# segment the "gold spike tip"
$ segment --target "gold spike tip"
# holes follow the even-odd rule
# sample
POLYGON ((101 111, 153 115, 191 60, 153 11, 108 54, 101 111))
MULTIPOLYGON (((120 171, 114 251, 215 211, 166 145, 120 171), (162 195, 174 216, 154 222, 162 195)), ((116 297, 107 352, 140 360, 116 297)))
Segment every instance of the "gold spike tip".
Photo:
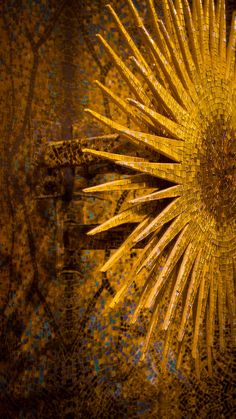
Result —
POLYGON ((104 40, 104 39, 101 34, 97 34, 95 35, 96 37, 97 38, 103 42, 104 40))
MULTIPOLYGON (((138 70, 137 78, 130 70, 126 63, 101 36, 96 35, 104 45, 110 59, 117 66, 121 78, 125 81, 130 92, 131 98, 120 98, 120 108, 129 116, 134 116, 135 129, 131 129, 89 109, 84 110, 103 124, 125 136, 137 149, 138 155, 142 156, 143 144, 164 157, 149 159, 132 158, 101 151, 100 158, 110 158, 117 164, 135 172, 126 183, 121 180, 84 189, 84 192, 118 190, 139 191, 138 197, 129 200, 129 208, 87 233, 92 235, 128 222, 137 223, 136 234, 130 236, 117 252, 106 261, 101 271, 110 269, 141 240, 146 239, 146 244, 130 276, 125 277, 110 306, 115 307, 123 299, 134 279, 145 285, 138 304, 138 309, 131 321, 136 321, 141 310, 158 305, 166 329, 164 366, 170 349, 175 348, 178 340, 183 342, 177 358, 180 365, 187 344, 184 338, 186 330, 191 331, 191 341, 192 355, 196 360, 198 375, 201 370, 200 360, 204 356, 208 361, 209 371, 213 372, 211 351, 215 344, 226 350, 227 341, 225 334, 226 326, 232 323, 230 316, 235 307, 235 296, 233 278, 236 255, 235 236, 236 217, 235 148, 236 129, 235 116, 236 90, 235 54, 236 34, 234 13, 230 32, 229 41, 225 42, 225 0, 218 1, 215 13, 213 0, 207 2, 203 5, 197 0, 191 9, 188 0, 178 1, 173 4, 168 0, 162 0, 164 8, 164 24, 154 11, 154 1, 148 0, 151 7, 155 34, 149 33, 143 24, 141 34, 145 42, 140 51, 110 5, 106 6, 114 16, 119 29, 125 37, 129 50, 128 54, 138 70), (164 179, 165 188, 160 187, 156 179, 164 179), (136 209, 142 205, 142 213, 138 213, 136 209), (158 186, 153 194, 153 185, 158 186), (166 69, 162 72, 165 61, 166 69), (152 69, 155 63, 155 74, 152 69)), ((133 3, 129 0, 128 4, 137 28, 142 21, 133 3)), ((155 341, 155 327, 150 323, 148 342, 155 341)), ((117 94, 109 89, 108 99, 119 103, 117 94)), ((144 358, 148 350, 144 345, 143 354, 144 358)), ((91 151, 98 156, 100 151, 91 151)), ((101 87, 101 82, 94 82, 101 87)))

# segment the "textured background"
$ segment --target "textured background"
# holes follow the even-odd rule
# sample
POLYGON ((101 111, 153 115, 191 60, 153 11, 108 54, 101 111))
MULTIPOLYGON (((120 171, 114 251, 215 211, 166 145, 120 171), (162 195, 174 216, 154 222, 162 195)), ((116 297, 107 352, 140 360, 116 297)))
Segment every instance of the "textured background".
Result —
MULTIPOLYGON (((186 357, 183 373, 176 371, 174 358, 170 357, 166 374, 162 375, 158 367, 163 345, 157 341, 145 364, 139 364, 140 347, 145 329, 145 319, 141 319, 135 330, 130 331, 126 321, 129 312, 133 307, 135 295, 127 297, 123 308, 112 312, 106 310, 107 303, 124 275, 128 275, 131 265, 128 255, 107 276, 99 273, 98 268, 128 232, 129 227, 112 235, 88 240, 85 235, 90 225, 100 223, 126 205, 126 194, 101 194, 97 197, 83 195, 82 188, 118 177, 113 166, 94 160, 89 163, 82 160, 80 166, 49 168, 43 161, 46 146, 56 140, 82 139, 109 133, 82 112, 88 106, 108 116, 124 118, 114 106, 107 101, 93 83, 95 78, 127 96, 128 92, 95 37, 95 33, 101 33, 119 49, 121 41, 105 7, 106 0, 47 0, 7 0, 0 3, 0 105, 1 109, 0 140, 0 203, 1 207, 0 232, 0 418, 131 418, 140 417, 153 418, 234 417, 233 382, 235 371, 235 359, 231 350, 224 357, 216 358, 215 375, 210 379, 203 373, 200 381, 196 378, 186 357)), ((135 38, 136 32, 124 1, 113 0, 112 4, 135 38)), ((147 21, 145 2, 139 0, 136 4, 147 21)), ((234 1, 228 0, 227 10, 232 10, 234 1)), ((108 143, 109 149, 114 149, 114 141, 108 143)), ((116 147, 127 147, 118 141, 116 147)))

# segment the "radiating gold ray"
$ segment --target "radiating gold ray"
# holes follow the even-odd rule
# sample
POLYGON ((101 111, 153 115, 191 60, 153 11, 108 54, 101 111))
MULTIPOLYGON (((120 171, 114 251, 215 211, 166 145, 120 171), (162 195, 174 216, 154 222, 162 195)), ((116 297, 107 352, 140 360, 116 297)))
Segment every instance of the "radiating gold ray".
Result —
POLYGON ((95 83, 102 91, 104 93, 124 112, 139 126, 142 128, 142 126, 145 126, 153 129, 153 126, 150 120, 143 115, 141 116, 134 112, 134 108, 127 103, 127 102, 117 95, 110 89, 106 86, 103 85, 100 81, 96 80, 95 79, 95 83))
POLYGON ((143 250, 141 254, 134 264, 134 265, 129 276, 125 282, 120 288, 113 299, 110 304, 110 308, 112 308, 117 304, 118 304, 128 289, 132 284, 134 282, 134 278, 136 278, 136 274, 139 267, 145 257, 146 254, 156 241, 157 240, 155 236, 154 236, 146 246, 143 250))
POLYGON ((210 63, 209 59, 210 57, 209 42, 209 15, 210 11, 209 4, 209 0, 205 0, 203 6, 203 15, 204 23, 203 28, 204 46, 204 50, 207 61, 207 62, 208 67, 210 63))
POLYGON ((151 282, 152 284, 152 276, 148 274, 140 275, 140 265, 142 265, 146 257, 149 252, 156 244, 158 240, 158 236, 159 230, 157 230, 154 234, 152 238, 144 248, 136 261, 133 266, 130 274, 125 283, 120 287, 112 301, 111 300, 110 307, 113 308, 117 304, 118 304, 134 281, 134 277, 137 280, 140 276, 145 279, 145 283, 143 289, 138 305, 135 311, 130 320, 131 323, 136 321, 141 308, 143 308, 143 301, 145 301, 146 292, 150 287, 151 282))
MULTIPOLYGON (((180 214, 180 215, 175 218, 175 219, 167 229, 158 242, 150 251, 149 255, 148 256, 140 267, 140 270, 145 267, 146 269, 151 270, 155 264, 157 259, 162 252, 165 248, 179 233, 186 225, 190 221, 190 217, 188 215, 184 214, 180 214)), ((138 236, 136 240, 140 239, 139 238, 138 236)))
POLYGON ((114 153, 105 152, 97 150, 83 148, 85 149, 81 150, 84 152, 82 153, 89 153, 89 154, 110 160, 114 162, 120 161, 125 162, 148 162, 143 158, 134 156, 122 155, 114 153))
POLYGON ((127 167, 131 169, 143 172, 159 178, 167 180, 174 183, 182 183, 183 180, 181 176, 183 169, 182 170, 182 165, 177 163, 159 163, 143 162, 128 162, 117 161, 117 164, 127 167))
POLYGON ((174 246, 171 252, 161 273, 158 277, 155 284, 152 289, 148 298, 147 303, 147 307, 151 307, 153 304, 156 297, 158 293, 165 283, 176 264, 182 255, 185 251, 188 244, 191 239, 191 235, 194 231, 192 224, 187 224, 183 229, 174 246))
POLYGON ((112 255, 106 262, 102 267, 100 270, 101 272, 105 272, 111 268, 120 258, 132 248, 135 239, 146 225, 148 224, 150 220, 149 218, 145 218, 134 230, 128 237, 124 242, 112 255))
POLYGON ((227 47, 227 56, 226 73, 226 77, 229 78, 233 75, 234 71, 235 61, 236 39, 236 12, 234 12, 232 16, 231 26, 229 40, 227 47))
MULTIPOLYGON (((133 16, 138 28, 141 32, 142 35, 143 33, 144 26, 141 18, 138 12, 132 1, 127 1, 129 5, 131 13, 133 16)), ((134 54, 140 63, 145 66, 149 74, 152 74, 152 72, 146 61, 138 58, 137 54, 136 53, 134 54)), ((160 69, 158 69, 158 75, 161 81, 166 88, 166 84, 164 76, 163 78, 162 70, 160 69)), ((162 106, 160 103, 156 102, 159 105, 157 106, 162 108, 162 106)), ((131 45, 131 49, 134 50, 132 47, 132 43, 131 45)), ((144 38, 144 41, 146 41, 146 38, 144 38)), ((157 73, 157 71, 154 72, 157 73)))
POLYGON ((141 17, 140 17, 138 12, 132 0, 127 0, 127 3, 130 9, 131 13, 133 16, 136 22, 137 27, 139 27, 143 25, 143 23, 141 17))
MULTIPOLYGON (((121 21, 114 10, 110 4, 108 4, 107 7, 116 23, 119 30, 127 44, 133 53, 140 62, 145 66, 147 66, 147 64, 145 60, 129 34, 125 28, 121 21)), ((139 24, 142 24, 141 20, 140 19, 139 24)))
POLYGON ((231 325, 231 330, 233 341, 234 343, 235 341, 235 319, 236 315, 235 304, 235 293, 234 278, 234 274, 233 261, 229 260, 226 271, 226 300, 228 309, 230 325, 231 325))
POLYGON ((166 365, 168 361, 168 357, 170 346, 171 339, 172 335, 172 331, 169 327, 168 330, 167 329, 166 334, 164 346, 161 363, 161 368, 162 372, 165 372, 166 368, 166 365))
POLYGON ((199 341, 200 331, 200 327, 202 327, 207 319, 207 315, 209 317, 208 326, 206 324, 207 329, 205 331, 208 341, 209 345, 212 346, 213 341, 213 337, 212 333, 214 330, 214 317, 216 313, 214 310, 216 309, 216 303, 217 291, 212 292, 216 284, 214 276, 215 272, 216 262, 214 256, 211 255, 208 260, 203 267, 202 282, 199 289, 199 298, 197 306, 196 316, 195 321, 195 325, 192 350, 193 356, 195 356, 197 349, 199 341), (213 307, 214 309, 211 317, 211 311, 213 307), (212 307, 210 303, 210 299, 213 304, 212 307), (212 296, 214 296, 214 300, 211 300, 212 296))
POLYGON ((147 189, 153 189, 153 188, 150 184, 150 176, 143 174, 137 174, 139 175, 134 175, 128 176, 125 178, 109 182, 83 189, 84 192, 98 192, 119 191, 126 190, 147 189))
POLYGON ((220 350, 223 352, 225 348, 225 325, 226 305, 226 301, 225 288, 223 285, 223 281, 225 281, 225 278, 221 269, 219 269, 218 280, 217 296, 218 306, 218 311, 219 331, 219 336, 220 350))
MULTIPOLYGON (((148 273, 145 277, 145 281, 139 300, 136 308, 133 314, 130 319, 130 324, 134 324, 137 320, 141 311, 145 308, 146 302, 147 299, 151 289, 152 289, 152 285, 154 280, 155 274, 153 271, 152 273, 148 273)), ((161 297, 161 293, 159 293, 158 298, 156 298, 154 306, 158 306, 156 305, 159 304, 161 297)), ((158 270, 159 265, 156 267, 158 270)))
POLYGON ((150 102, 145 92, 141 83, 140 82, 133 74, 119 57, 101 35, 97 35, 97 36, 112 60, 116 65, 121 74, 124 78, 126 82, 127 83, 134 94, 138 99, 147 104, 151 103, 150 102))
MULTIPOLYGON (((172 159, 172 160, 181 161, 183 152, 183 142, 173 139, 158 136, 141 132, 131 130, 122 125, 115 122, 95 112, 90 110, 86 110, 98 120, 128 138, 135 142, 135 144, 140 144, 146 146, 148 146, 152 149, 172 159)), ((85 149, 84 151, 93 154, 99 154, 93 150, 85 149)), ((140 159, 134 158, 134 161, 144 161, 144 159, 140 159)), ((127 161, 132 160, 127 155, 127 161)), ((104 152, 100 156, 105 156, 104 152)), ((117 159, 119 161, 119 155, 117 159)))
POLYGON ((225 1, 223 0, 221 2, 220 14, 219 19, 219 54, 223 68, 225 67, 226 55, 226 18, 225 5, 225 1))
POLYGON ((177 358, 176 365, 176 369, 177 371, 180 370, 183 358, 183 355, 185 351, 186 344, 186 340, 182 340, 179 344, 178 347, 177 358))
POLYGON ((209 0, 210 2, 210 45, 211 51, 212 65, 214 65, 218 64, 218 53, 217 55, 218 49, 218 36, 217 32, 218 30, 216 22, 214 0, 209 0))
POLYGON ((193 105, 187 93, 180 80, 176 75, 171 66, 161 52, 157 45, 151 37, 145 27, 143 27, 142 30, 148 46, 152 52, 165 77, 167 82, 171 88, 173 93, 180 105, 186 109, 188 105, 193 105))
POLYGON ((166 29, 162 21, 160 19, 159 22, 159 26, 164 39, 166 43, 171 57, 177 73, 182 81, 183 84, 185 88, 191 92, 194 91, 194 86, 188 74, 184 64, 183 60, 175 46, 166 29))
POLYGON ((169 62, 171 62, 171 56, 165 40, 160 30, 158 20, 159 20, 155 9, 154 2, 153 0, 148 0, 147 3, 151 17, 153 25, 153 31, 157 38, 157 40, 156 44, 159 46, 160 50, 164 56, 168 59, 169 62))
MULTIPOLYGON (((203 277, 208 275, 208 266, 207 264, 210 257, 210 249, 202 247, 198 254, 194 265, 192 274, 189 286, 183 312, 180 326, 178 334, 178 340, 180 341, 183 339, 185 330, 186 323, 190 315, 196 295, 198 291, 200 283, 203 277)), ((200 321, 201 312, 199 310, 199 315, 197 312, 197 317, 200 321)))
MULTIPOLYGON (((134 55, 138 61, 141 65, 143 69, 145 68, 144 72, 148 75, 146 80, 149 84, 151 79, 154 81, 151 85, 151 89, 154 88, 153 83, 157 85, 155 79, 155 77, 152 71, 140 52, 131 38, 128 34, 118 17, 115 13, 113 9, 109 7, 111 12, 117 23, 117 25, 119 29, 129 46, 134 55)), ((142 21, 137 11, 132 2, 133 1, 128 1, 130 8, 131 11, 137 23, 138 27, 143 27, 142 21)), ((163 101, 163 93, 161 92, 164 92, 166 96, 169 94, 167 90, 163 89, 161 85, 159 85, 158 94, 160 99, 163 101)))
POLYGON ((188 246, 184 254, 183 259, 176 281, 167 310, 164 321, 163 325, 163 329, 166 331, 169 326, 172 317, 178 303, 179 298, 184 288, 189 275, 195 260, 198 251, 199 251, 201 243, 196 243, 193 241, 191 241, 188 246))
POLYGON ((175 49, 176 47, 178 48, 177 36, 176 35, 174 26, 172 20, 171 13, 169 8, 169 4, 167 0, 163 0, 162 3, 164 15, 164 19, 165 25, 169 35, 173 40, 174 45, 175 43, 175 49))
POLYGON ((128 202, 132 203, 136 203, 147 202, 155 200, 160 200, 160 199, 177 197, 182 195, 183 189, 181 185, 177 185, 172 187, 159 191, 146 195, 133 199, 128 202))
MULTIPOLYGON (((136 240, 139 241, 144 239, 145 238, 158 228, 162 227, 165 224, 177 217, 181 214, 184 213, 184 208, 187 201, 187 197, 179 197, 172 201, 161 213, 157 215, 145 230, 141 233, 140 234, 136 240)), ((188 214, 184 214, 186 215, 186 219, 188 219, 188 214)))
POLYGON ((136 223, 142 221, 144 217, 144 215, 140 209, 140 205, 136 210, 133 207, 124 211, 113 217, 107 221, 91 230, 86 234, 91 235, 92 235, 105 231, 109 229, 125 223, 132 222, 136 223))
MULTIPOLYGON (((116 129, 117 130, 121 129, 122 131, 122 127, 121 125, 106 117, 96 112, 86 108, 84 111, 91 114, 92 116, 105 125, 115 130, 116 129)), ((141 122, 143 121, 147 124, 155 131, 157 127, 154 125, 152 121, 148 118, 142 113, 141 117, 137 115, 141 122)), ((133 108, 128 106, 128 110, 133 108)), ((125 131, 129 128, 125 128, 124 131, 125 131)), ((133 141, 135 141, 134 137, 133 139, 132 137, 133 141)))
POLYGON ((184 109, 173 97, 156 79, 151 71, 147 68, 142 65, 136 58, 132 56, 131 58, 136 67, 140 72, 148 85, 156 101, 158 99, 162 106, 167 109, 169 115, 173 117, 176 121, 181 122, 186 115, 186 111, 184 109))
MULTIPOLYGON (((208 372, 209 376, 212 376, 212 348, 210 344, 210 338, 208 332, 206 335, 207 357, 208 372)), ((206 330, 208 331, 210 326, 209 321, 209 310, 207 310, 206 319, 206 330)))
POLYGON ((153 334, 157 325, 159 318, 159 302, 155 304, 150 322, 147 333, 143 350, 142 355, 142 359, 144 360, 147 353, 150 345, 150 341, 153 334))
POLYGON ((183 135, 183 131, 182 126, 174 122, 161 114, 157 112, 156 112, 150 108, 135 100, 130 98, 131 99, 127 99, 129 103, 135 106, 136 107, 153 121, 153 123, 160 127, 165 131, 166 131, 172 136, 177 139, 182 140, 184 136, 183 135))
POLYGON ((201 72, 202 66, 202 58, 199 43, 194 25, 188 0, 183 0, 183 4, 186 15, 186 18, 189 36, 190 43, 192 51, 193 58, 195 61, 195 65, 196 65, 199 72, 201 72))
MULTIPOLYGON (((204 293, 208 293, 208 285, 210 280, 207 277, 206 273, 205 272, 202 276, 199 289, 197 305, 196 314, 194 321, 193 344, 192 342, 192 355, 195 359, 197 352, 199 335, 200 325, 203 313, 203 309, 204 293)), ((206 266, 204 269, 206 270, 206 266)))
POLYGON ((219 275, 218 268, 218 264, 216 261, 214 265, 215 269, 215 272, 212 271, 210 286, 209 303, 209 331, 208 329, 209 337, 209 341, 211 346, 213 346, 214 336, 215 327, 216 315, 216 304, 217 300, 218 282, 219 275))
POLYGON ((184 30, 179 20, 178 15, 174 9, 174 5, 172 1, 168 0, 169 4, 169 8, 171 13, 175 28, 180 48, 184 61, 185 65, 191 80, 193 76, 193 73, 195 73, 195 68, 191 53, 190 52, 188 44, 185 40, 185 38, 183 34, 184 30))
POLYGON ((175 0, 174 5, 180 21, 181 27, 184 28, 184 34, 186 38, 185 26, 185 23, 183 7, 182 0, 175 0))
MULTIPOLYGON (((198 28, 199 39, 199 43, 201 51, 202 57, 206 56, 205 55, 204 40, 203 28, 204 24, 203 11, 202 3, 201 0, 195 0, 194 3, 196 6, 196 12, 198 28)), ((204 59, 202 63, 204 67, 204 59)))

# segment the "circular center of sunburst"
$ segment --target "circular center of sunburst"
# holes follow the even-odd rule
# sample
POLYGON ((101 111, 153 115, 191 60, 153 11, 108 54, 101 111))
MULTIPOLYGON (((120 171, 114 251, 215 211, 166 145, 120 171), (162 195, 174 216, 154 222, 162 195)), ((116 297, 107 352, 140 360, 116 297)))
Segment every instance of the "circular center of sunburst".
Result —
POLYGON ((202 142, 199 152, 200 162, 197 178, 200 186, 201 198, 204 203, 206 208, 215 218, 218 223, 231 219, 236 213, 236 132, 229 124, 225 122, 224 118, 219 118, 209 124, 203 133, 202 142))

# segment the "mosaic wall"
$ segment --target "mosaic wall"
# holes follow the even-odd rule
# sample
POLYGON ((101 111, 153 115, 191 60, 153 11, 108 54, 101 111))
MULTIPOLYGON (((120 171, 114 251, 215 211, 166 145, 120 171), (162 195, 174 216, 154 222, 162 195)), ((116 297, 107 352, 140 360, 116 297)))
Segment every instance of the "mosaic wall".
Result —
MULTIPOLYGON (((108 310, 109 303, 122 282, 131 271, 132 261, 142 250, 138 245, 115 266, 106 273, 99 272, 99 268, 121 244, 132 230, 131 224, 94 236, 86 236, 89 230, 128 207, 127 192, 87 194, 82 189, 127 175, 131 173, 97 157, 82 154, 80 147, 93 148, 125 153, 130 150, 130 145, 85 113, 84 109, 89 107, 110 118, 129 125, 128 117, 101 93, 94 80, 106 85, 126 98, 131 93, 95 36, 99 32, 119 50, 122 46, 125 59, 129 54, 103 0, 2 0, 0 7, 0 103, 2 119, 0 127, 0 199, 1 207, 0 230, 0 417, 4 419, 63 418, 67 419, 78 418, 234 418, 235 348, 229 342, 223 355, 213 351, 214 373, 210 377, 205 367, 198 376, 187 344, 181 370, 177 368, 175 355, 170 351, 165 372, 160 367, 164 349, 162 340, 155 339, 146 359, 140 363, 141 349, 147 329, 147 319, 144 314, 132 328, 127 321, 137 302, 137 290, 133 286, 122 305, 115 310, 108 310), (72 141, 71 148, 63 146, 60 141, 72 141)), ((113 0, 113 6, 133 37, 139 42, 136 25, 130 16, 126 1, 113 0)), ((151 26, 146 1, 134 2, 148 26, 151 26)), ((234 0, 227 0, 227 20, 229 25, 234 0)), ((132 191, 128 199, 137 198, 140 191, 132 191)), ((158 14, 162 15, 162 8, 157 4, 158 14)))

